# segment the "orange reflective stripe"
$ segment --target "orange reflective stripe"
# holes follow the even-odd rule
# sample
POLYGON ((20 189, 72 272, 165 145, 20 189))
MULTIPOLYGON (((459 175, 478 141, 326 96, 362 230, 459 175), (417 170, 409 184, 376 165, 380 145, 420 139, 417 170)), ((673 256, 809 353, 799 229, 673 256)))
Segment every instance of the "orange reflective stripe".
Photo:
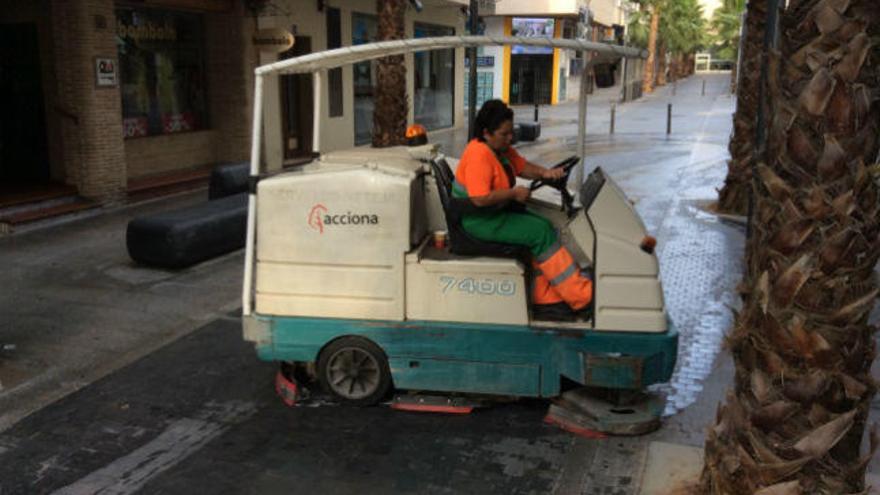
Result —
POLYGON ((575 310, 579 310, 589 304, 592 299, 592 281, 580 274, 579 268, 571 255, 564 247, 561 247, 544 261, 538 263, 540 270, 550 286, 567 304, 575 310))
POLYGON ((550 259, 553 255, 557 253, 562 247, 558 239, 558 233, 557 235, 557 240, 551 244, 542 254, 538 255, 536 259, 538 263, 543 263, 550 259))
POLYGON ((535 304, 555 304, 564 301, 557 291, 552 287, 548 279, 539 270, 535 272, 532 283, 532 302, 535 304))
POLYGON ((559 276, 575 262, 567 250, 560 246, 556 251, 556 252, 542 260, 538 260, 539 266, 544 275, 552 280, 559 276))
POLYGON ((560 284, 553 287, 560 295, 564 299, 567 304, 575 310, 579 310, 587 306, 592 301, 592 283, 588 278, 584 277, 579 273, 575 273, 560 284))
POLYGON ((550 280, 550 284, 553 286, 558 286, 576 273, 580 269, 575 263, 571 263, 562 273, 550 280))

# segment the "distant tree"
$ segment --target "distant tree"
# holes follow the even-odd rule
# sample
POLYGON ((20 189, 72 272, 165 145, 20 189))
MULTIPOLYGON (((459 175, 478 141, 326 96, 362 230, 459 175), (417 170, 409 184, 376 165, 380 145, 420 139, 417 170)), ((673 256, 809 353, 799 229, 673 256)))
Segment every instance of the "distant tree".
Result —
POLYGON ((639 9, 631 14, 628 19, 627 32, 627 44, 639 48, 646 49, 648 45, 651 15, 646 3, 638 3, 639 9))
POLYGON ((706 44, 707 37, 706 32, 706 22, 703 15, 703 9, 698 0, 666 0, 665 10, 660 27, 661 53, 665 52, 669 54, 672 62, 672 66, 669 71, 673 78, 679 78, 680 69, 689 55, 694 53, 706 44))
POLYGON ((656 77, 657 51, 657 44, 662 6, 668 0, 635 0, 634 2, 639 6, 639 10, 629 22, 630 39, 632 44, 647 49, 648 54, 644 67, 642 87, 643 94, 653 92, 656 77))
POLYGON ((716 58, 731 60, 736 60, 740 36, 742 14, 746 11, 746 0, 724 0, 721 6, 714 11, 710 24, 712 33, 711 40, 711 51, 716 58))
POLYGON ((643 0, 636 2, 640 9, 632 15, 628 23, 629 43, 635 46, 646 48, 648 52, 643 82, 643 92, 652 92, 655 84, 663 86, 666 82, 666 57, 668 52, 673 60, 672 75, 676 78, 682 66, 698 48, 705 44, 705 21, 702 15, 702 7, 697 0, 643 0))

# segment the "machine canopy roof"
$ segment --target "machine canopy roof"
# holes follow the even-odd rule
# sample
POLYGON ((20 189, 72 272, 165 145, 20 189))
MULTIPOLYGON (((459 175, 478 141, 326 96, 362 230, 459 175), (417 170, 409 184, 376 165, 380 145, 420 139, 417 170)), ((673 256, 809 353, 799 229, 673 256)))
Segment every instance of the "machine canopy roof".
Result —
POLYGON ((493 46, 516 45, 545 47, 594 52, 599 55, 598 60, 613 60, 620 57, 635 58, 646 58, 647 52, 639 49, 617 45, 574 39, 482 36, 448 36, 375 42, 313 53, 261 66, 254 71, 260 76, 282 74, 309 73, 393 55, 398 55, 423 51, 475 46, 493 46))

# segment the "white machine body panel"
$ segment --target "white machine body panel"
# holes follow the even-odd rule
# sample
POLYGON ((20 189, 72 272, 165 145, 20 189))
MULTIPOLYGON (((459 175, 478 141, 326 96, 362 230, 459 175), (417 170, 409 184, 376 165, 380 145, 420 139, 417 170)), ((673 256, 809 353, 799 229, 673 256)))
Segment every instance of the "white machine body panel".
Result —
MULTIPOLYGON (((445 218, 434 180, 425 161, 437 151, 430 146, 414 148, 359 149, 329 153, 305 168, 264 179, 258 184, 256 230, 255 310, 265 315, 390 320, 420 320, 529 325, 529 282, 521 262, 506 258, 457 256, 429 245, 430 232, 445 229, 445 218)), ((562 241, 582 267, 594 270, 595 325, 582 321, 582 327, 603 331, 666 332, 667 324, 657 256, 639 249, 647 230, 626 196, 611 179, 603 174, 604 182, 584 213, 582 209, 570 218, 560 210, 559 193, 544 187, 529 204, 531 209, 549 219, 559 230, 562 241)))
POLYGON ((399 164, 381 157, 381 165, 362 158, 362 163, 328 163, 326 159, 318 166, 265 179, 258 184, 256 271, 256 309, 258 313, 275 315, 400 320, 405 319, 404 255, 413 248, 413 238, 424 239, 426 232, 419 198, 423 198, 423 176, 411 159, 399 164))
POLYGON ((523 266, 515 259, 487 257, 464 257, 452 255, 445 251, 426 245, 406 257, 407 319, 502 324, 528 325, 527 294, 523 266))
POLYGON ((648 234, 639 216, 626 196, 612 180, 606 176, 604 185, 588 209, 588 217, 595 231, 596 264, 594 273, 595 283, 594 304, 596 328, 609 331, 625 331, 658 333, 667 331, 667 322, 658 262, 655 254, 647 253, 639 247, 648 234))

